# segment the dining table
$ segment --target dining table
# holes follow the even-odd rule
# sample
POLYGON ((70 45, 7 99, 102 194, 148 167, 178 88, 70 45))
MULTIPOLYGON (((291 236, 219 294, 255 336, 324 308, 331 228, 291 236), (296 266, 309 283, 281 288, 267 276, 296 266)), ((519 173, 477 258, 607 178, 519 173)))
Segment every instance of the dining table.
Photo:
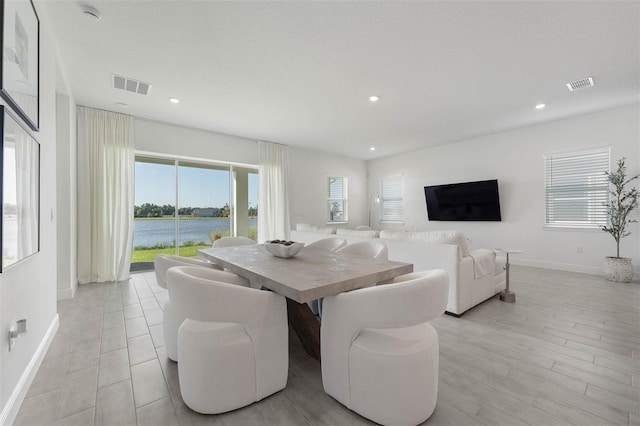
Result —
POLYGON ((264 288, 280 294, 286 298, 289 324, 297 335, 307 353, 316 359, 320 360, 320 322, 306 303, 321 298, 390 281, 397 276, 413 272, 413 264, 383 259, 375 259, 310 247, 305 247, 295 256, 288 258, 277 257, 268 252, 263 244, 256 244, 232 247, 199 249, 200 255, 230 271, 248 279, 254 288, 264 288))

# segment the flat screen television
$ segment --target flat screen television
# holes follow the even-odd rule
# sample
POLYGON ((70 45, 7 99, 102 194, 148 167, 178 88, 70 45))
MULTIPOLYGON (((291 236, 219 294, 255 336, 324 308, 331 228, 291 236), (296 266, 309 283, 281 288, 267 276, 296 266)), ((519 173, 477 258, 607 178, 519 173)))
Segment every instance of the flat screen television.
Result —
POLYGON ((490 180, 432 186, 425 186, 424 189, 429 221, 501 221, 501 214, 497 179, 490 180))

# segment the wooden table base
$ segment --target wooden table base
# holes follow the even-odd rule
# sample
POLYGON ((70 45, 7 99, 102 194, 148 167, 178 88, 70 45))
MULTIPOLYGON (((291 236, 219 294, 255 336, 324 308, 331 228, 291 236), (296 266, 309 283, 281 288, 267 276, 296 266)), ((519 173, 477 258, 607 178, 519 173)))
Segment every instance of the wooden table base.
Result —
POLYGON ((308 354, 319 361, 321 357, 320 346, 320 323, 306 303, 299 303, 287 298, 287 307, 289 324, 292 328, 299 338, 303 347, 308 354))

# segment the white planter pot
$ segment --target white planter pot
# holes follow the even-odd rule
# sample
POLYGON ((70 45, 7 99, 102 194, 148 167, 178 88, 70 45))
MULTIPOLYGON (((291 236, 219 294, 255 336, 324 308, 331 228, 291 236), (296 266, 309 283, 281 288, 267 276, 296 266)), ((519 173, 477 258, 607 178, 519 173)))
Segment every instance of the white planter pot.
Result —
POLYGON ((634 273, 633 265, 630 258, 626 258, 606 257, 603 266, 603 271, 606 279, 616 282, 622 282, 626 283, 632 280, 634 273))

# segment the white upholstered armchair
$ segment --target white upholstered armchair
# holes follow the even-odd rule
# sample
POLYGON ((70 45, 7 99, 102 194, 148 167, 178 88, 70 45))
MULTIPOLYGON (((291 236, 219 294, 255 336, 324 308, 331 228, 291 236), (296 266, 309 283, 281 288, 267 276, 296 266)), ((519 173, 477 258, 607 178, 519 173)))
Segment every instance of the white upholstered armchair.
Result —
POLYGON ((437 333, 429 322, 443 314, 447 305, 448 285, 447 271, 433 270, 404 275, 396 278, 392 283, 348 292, 324 298, 321 331, 322 378, 325 391, 347 407, 367 418, 381 424, 414 425, 425 421, 433 412, 437 400, 439 350, 437 333))
POLYGON ((328 237, 330 238, 325 238, 306 244, 305 247, 315 248, 324 250, 335 251, 347 245, 347 241, 343 238, 335 237, 328 237))
POLYGON ((256 241, 244 236, 237 236, 233 237, 223 237, 218 239, 213 242, 212 247, 217 248, 230 247, 257 244, 256 241))
POLYGON ((260 400, 286 387, 288 368, 288 333, 287 314, 285 298, 277 293, 219 282, 217 271, 185 266, 169 269, 167 277, 170 300, 178 313, 187 318, 180 327, 178 335, 178 369, 181 395, 186 405, 195 411, 205 414, 216 414, 236 409, 260 400))
MULTIPOLYGON (((171 255, 157 255, 154 262, 157 283, 161 287, 167 289, 167 282, 166 278, 167 272, 170 268, 178 266, 185 266, 202 267, 216 271, 217 280, 243 286, 249 286, 249 281, 232 273, 222 271, 218 265, 203 259, 197 258, 188 258, 171 255)), ((170 298, 164 303, 163 310, 163 329, 166 353, 168 358, 174 361, 178 362, 178 350, 177 346, 178 330, 185 318, 177 313, 173 307, 170 298)))
POLYGON ((349 244, 337 250, 337 252, 356 255, 363 257, 379 259, 388 259, 388 251, 386 246, 384 243, 374 240, 370 240, 368 241, 360 241, 349 244))

